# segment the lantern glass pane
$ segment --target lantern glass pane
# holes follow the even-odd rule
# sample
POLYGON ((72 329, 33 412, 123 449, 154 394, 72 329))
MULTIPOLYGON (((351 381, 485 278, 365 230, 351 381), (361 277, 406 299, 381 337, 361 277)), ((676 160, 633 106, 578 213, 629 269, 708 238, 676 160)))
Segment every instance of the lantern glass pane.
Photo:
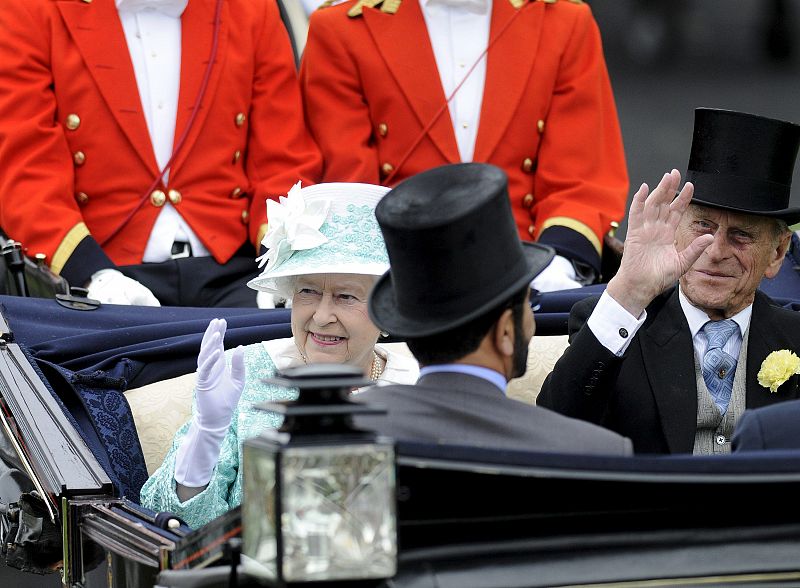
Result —
POLYGON ((283 576, 286 581, 306 581, 344 579, 382 578, 394 576, 396 569, 396 534, 394 449, 391 445, 362 444, 338 446, 290 447, 282 455, 283 506, 281 518, 283 543, 283 576))
POLYGON ((248 572, 259 577, 271 579, 277 578, 276 498, 276 454, 261 446, 252 446, 246 443, 243 448, 243 462, 244 480, 242 508, 243 532, 242 530, 244 562, 248 572))

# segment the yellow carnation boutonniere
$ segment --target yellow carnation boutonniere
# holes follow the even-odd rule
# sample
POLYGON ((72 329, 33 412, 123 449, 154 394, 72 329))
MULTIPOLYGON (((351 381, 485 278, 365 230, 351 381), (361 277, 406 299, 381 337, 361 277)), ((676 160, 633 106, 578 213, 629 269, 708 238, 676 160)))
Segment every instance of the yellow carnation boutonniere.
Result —
POLYGON ((769 389, 773 393, 777 392, 778 387, 788 380, 792 375, 800 373, 800 358, 793 352, 785 349, 771 352, 762 363, 761 367, 757 376, 759 384, 769 389))

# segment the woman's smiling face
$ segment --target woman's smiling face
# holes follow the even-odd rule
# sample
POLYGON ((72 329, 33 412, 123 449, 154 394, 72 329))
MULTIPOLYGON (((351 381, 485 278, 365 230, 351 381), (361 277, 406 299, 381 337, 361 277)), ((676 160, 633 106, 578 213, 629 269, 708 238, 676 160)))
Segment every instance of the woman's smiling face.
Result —
POLYGON ((380 331, 369 319, 367 308, 368 295, 377 278, 372 276, 353 274, 313 274, 296 278, 294 283, 291 313, 291 326, 296 345, 308 363, 347 363, 361 367, 368 375, 373 359, 373 350, 380 331))

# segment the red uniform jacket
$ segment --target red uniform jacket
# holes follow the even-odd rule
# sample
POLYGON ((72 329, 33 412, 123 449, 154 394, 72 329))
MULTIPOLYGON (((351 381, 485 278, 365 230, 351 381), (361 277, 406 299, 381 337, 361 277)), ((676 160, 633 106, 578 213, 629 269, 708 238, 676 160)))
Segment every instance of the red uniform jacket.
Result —
MULTIPOLYGON (((620 130, 597 27, 587 5, 570 1, 526 3, 516 10, 508 0, 493 0, 490 39, 499 37, 489 51, 484 94, 473 161, 494 163, 508 174, 512 207, 521 238, 554 243, 562 254, 597 264, 603 235, 623 216, 628 184, 620 130)), ((301 81, 308 124, 324 156, 324 180, 381 183, 397 167, 392 183, 431 167, 461 161, 450 117, 445 110, 403 164, 401 160, 445 100, 435 60, 418 0, 404 0, 395 14, 366 6, 360 16, 347 16, 355 4, 354 0, 313 12, 301 70, 301 81)))
MULTIPOLYGON (((293 55, 274 0, 224 0, 217 55, 199 111, 183 146, 171 168, 168 184, 157 186, 160 191, 151 197, 147 190, 158 173, 124 33, 113 0, 25 0, 0 0, 0 226, 12 237, 24 243, 30 254, 44 252, 54 270, 87 278, 105 258, 96 243, 103 243, 123 221, 124 229, 102 246, 111 261, 119 265, 140 263, 152 227, 165 199, 172 202, 218 262, 224 262, 249 239, 257 247, 260 232, 264 230, 266 198, 285 194, 296 181, 316 182, 322 166, 318 150, 305 129, 293 55), (147 201, 125 222, 145 193, 147 201), (71 258, 79 246, 80 260, 71 258)), ((215 0, 191 0, 182 16, 181 74, 175 146, 186 127, 207 67, 214 36, 215 0)))

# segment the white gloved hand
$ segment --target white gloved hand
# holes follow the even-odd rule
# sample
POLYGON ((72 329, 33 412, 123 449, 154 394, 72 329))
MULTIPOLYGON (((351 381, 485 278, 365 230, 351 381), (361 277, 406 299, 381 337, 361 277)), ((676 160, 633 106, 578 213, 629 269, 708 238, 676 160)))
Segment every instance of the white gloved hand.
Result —
POLYGON ((275 303, 275 299, 274 295, 267 292, 258 291, 256 297, 257 307, 261 309, 272 309, 276 308, 275 303))
POLYGON ((149 289, 137 281, 126 276, 116 269, 103 269, 93 274, 88 285, 88 297, 107 304, 154 306, 162 306, 149 289))
POLYGON ((241 346, 236 348, 232 354, 230 367, 225 363, 223 340, 227 325, 225 319, 213 319, 205 331, 198 357, 197 382, 195 389, 196 409, 193 419, 176 455, 175 480, 180 484, 191 487, 204 486, 209 482, 218 459, 221 445, 230 425, 232 415, 244 388, 245 377, 244 350, 241 346))
POLYGON ((531 287, 541 292, 547 292, 578 288, 582 287, 582 284, 577 281, 577 276, 574 268, 571 262, 566 258, 557 254, 547 267, 538 274, 531 282, 531 287))

